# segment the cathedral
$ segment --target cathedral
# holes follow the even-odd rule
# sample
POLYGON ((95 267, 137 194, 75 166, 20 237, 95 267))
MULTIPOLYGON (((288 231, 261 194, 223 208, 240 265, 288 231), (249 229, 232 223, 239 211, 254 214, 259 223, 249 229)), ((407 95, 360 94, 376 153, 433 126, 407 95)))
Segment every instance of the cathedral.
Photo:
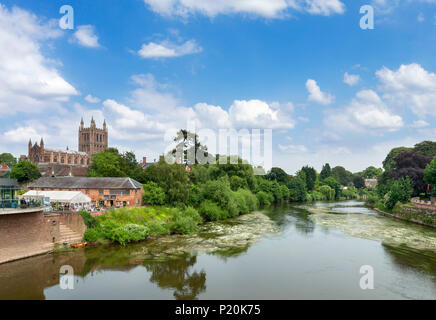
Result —
POLYGON ((108 132, 105 120, 102 129, 96 127, 94 119, 92 117, 90 127, 84 127, 83 117, 79 126, 78 138, 78 147, 79 151, 67 150, 58 150, 45 147, 43 139, 42 138, 39 145, 35 142, 34 146, 30 139, 28 146, 28 160, 36 165, 47 164, 53 164, 64 165, 72 167, 75 166, 88 167, 91 161, 92 155, 105 150, 108 148, 108 132))

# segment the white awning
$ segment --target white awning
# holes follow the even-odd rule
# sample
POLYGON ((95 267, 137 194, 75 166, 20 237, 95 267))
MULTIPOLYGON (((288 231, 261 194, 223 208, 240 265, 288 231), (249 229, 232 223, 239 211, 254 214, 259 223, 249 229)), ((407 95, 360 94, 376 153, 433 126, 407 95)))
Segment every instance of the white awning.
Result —
POLYGON ((79 191, 41 191, 31 190, 24 194, 22 198, 26 198, 26 196, 44 196, 45 198, 49 198, 51 203, 55 203, 57 202, 61 203, 80 204, 84 204, 91 203, 91 199, 86 195, 79 191))

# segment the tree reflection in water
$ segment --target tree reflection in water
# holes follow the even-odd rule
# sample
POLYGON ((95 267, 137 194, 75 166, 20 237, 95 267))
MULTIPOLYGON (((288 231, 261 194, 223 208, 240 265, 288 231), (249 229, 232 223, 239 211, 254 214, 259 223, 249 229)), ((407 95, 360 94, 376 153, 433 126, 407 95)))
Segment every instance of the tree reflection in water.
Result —
POLYGON ((186 257, 161 261, 152 260, 150 261, 144 261, 144 265, 147 271, 151 272, 150 282, 155 283, 161 288, 170 289, 175 289, 173 296, 179 300, 189 300, 196 299, 198 295, 206 290, 206 274, 203 270, 199 272, 195 271, 190 271, 197 261, 197 256, 192 257, 186 257))

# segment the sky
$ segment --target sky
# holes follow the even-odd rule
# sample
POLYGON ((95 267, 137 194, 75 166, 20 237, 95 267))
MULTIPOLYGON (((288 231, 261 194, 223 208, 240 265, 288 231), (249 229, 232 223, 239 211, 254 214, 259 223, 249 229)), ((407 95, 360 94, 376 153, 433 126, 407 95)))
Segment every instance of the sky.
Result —
POLYGON ((324 163, 343 166, 354 173, 372 165, 381 167, 383 160, 392 147, 413 145, 424 140, 436 140, 436 0, 122 0, 64 1, 0 0, 0 153, 26 154, 29 138, 34 142, 43 138, 46 147, 77 150, 79 124, 82 117, 88 127, 92 116, 100 128, 105 118, 109 128, 109 145, 123 152, 134 151, 139 161, 144 155, 150 160, 157 158, 169 146, 165 138, 191 123, 198 129, 272 129, 272 163, 293 174, 304 165, 311 165, 319 171, 324 163), (74 29, 62 29, 60 8, 68 3, 74 10, 74 29), (374 29, 362 29, 360 7, 369 4, 374 10, 374 29))

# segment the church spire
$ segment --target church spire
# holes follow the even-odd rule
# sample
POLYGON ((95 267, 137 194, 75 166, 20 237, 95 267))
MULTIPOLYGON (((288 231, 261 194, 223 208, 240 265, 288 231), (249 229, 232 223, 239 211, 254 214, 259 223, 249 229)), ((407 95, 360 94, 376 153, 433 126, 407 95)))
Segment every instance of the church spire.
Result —
POLYGON ((80 128, 83 129, 84 127, 84 123, 83 118, 82 116, 80 124, 80 128))
POLYGON ((95 122, 93 117, 92 115, 91 123, 91 127, 94 128, 95 128, 95 122))
POLYGON ((106 131, 106 127, 107 128, 105 119, 104 118, 103 129, 105 131, 106 131))

